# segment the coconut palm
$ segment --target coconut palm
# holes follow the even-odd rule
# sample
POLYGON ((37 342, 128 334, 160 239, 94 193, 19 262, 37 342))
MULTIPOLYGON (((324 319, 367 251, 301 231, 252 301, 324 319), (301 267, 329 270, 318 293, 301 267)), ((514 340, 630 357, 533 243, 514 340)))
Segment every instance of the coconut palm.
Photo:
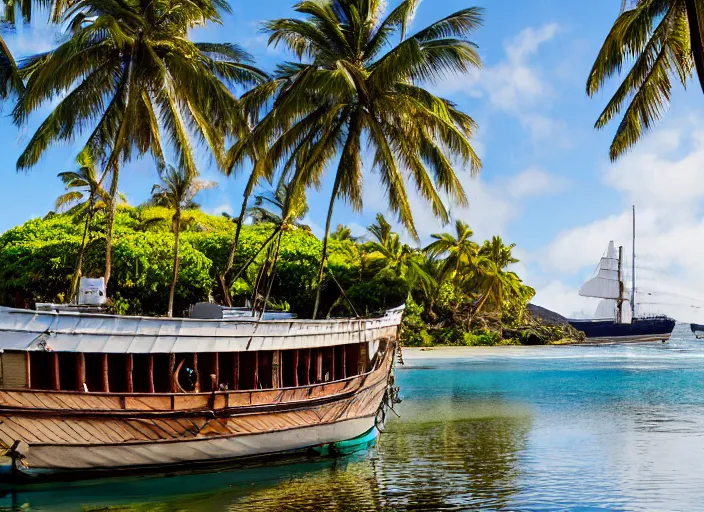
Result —
POLYGON ((166 206, 174 211, 172 218, 172 230, 174 234, 174 254, 172 280, 170 289, 167 316, 172 318, 175 292, 179 269, 179 244, 183 210, 189 208, 197 194, 204 190, 215 187, 217 183, 202 180, 188 170, 168 166, 160 172, 161 183, 153 186, 152 197, 160 204, 166 206))
POLYGON ((388 239, 392 233, 392 227, 385 218, 383 214, 379 213, 376 216, 376 223, 374 223, 367 228, 370 234, 375 238, 378 243, 382 244, 386 244, 388 239))
POLYGON ((332 233, 331 231, 330 238, 338 241, 356 241, 356 237, 353 237, 351 228, 340 223, 332 233))
POLYGON ((83 150, 77 157, 78 170, 59 173, 58 176, 65 186, 66 192, 57 198, 55 206, 57 210, 67 209, 77 219, 84 218, 84 227, 75 270, 73 274, 68 297, 73 298, 77 292, 78 282, 81 275, 86 244, 89 234, 90 226, 96 210, 104 208, 110 199, 108 194, 101 184, 101 180, 97 173, 94 160, 87 150, 83 150))
POLYGON ((477 270, 465 283, 470 289, 479 291, 479 299, 474 313, 475 315, 488 308, 493 312, 500 312, 505 302, 516 299, 526 302, 535 295, 535 290, 525 285, 515 272, 507 270, 509 266, 519 262, 511 253, 516 244, 504 245, 500 237, 494 236, 491 241, 486 241, 479 251, 477 261, 477 270))
POLYGON ((392 233, 382 242, 370 241, 365 244, 365 249, 377 255, 383 263, 385 268, 393 270, 395 274, 407 281, 410 290, 421 288, 426 294, 436 283, 432 276, 426 271, 427 263, 427 258, 421 251, 412 248, 408 245, 401 242, 400 235, 396 233, 392 233))
POLYGON ((445 233, 431 235, 434 241, 424 249, 430 256, 435 258, 445 256, 441 266, 441 281, 449 280, 458 282, 470 275, 475 271, 477 264, 476 259, 479 252, 479 245, 472 240, 474 233, 466 223, 460 220, 456 220, 455 227, 455 234, 445 233))
POLYGON ((273 101, 273 107, 252 132, 250 137, 234 146, 230 153, 232 165, 253 154, 260 155, 253 172, 260 177, 267 177, 280 166, 292 173, 297 187, 319 185, 327 168, 336 163, 332 192, 328 209, 313 317, 318 309, 334 206, 338 199, 345 199, 356 211, 362 208, 362 142, 366 140, 374 157, 373 164, 387 195, 390 208, 413 237, 417 237, 405 180, 410 180, 443 223, 450 220, 439 191, 447 193, 455 202, 466 204, 466 196, 452 164, 453 159, 476 173, 481 164, 469 141, 476 123, 451 102, 430 93, 422 84, 440 80, 452 73, 462 73, 481 65, 475 46, 465 38, 481 23, 481 9, 470 8, 457 12, 407 37, 408 28, 420 1, 406 0, 387 13, 384 0, 309 0, 298 3, 294 9, 306 19, 281 19, 264 23, 272 45, 283 44, 301 59, 279 66, 274 80, 260 97, 273 101))
MULTIPOLYGON (((16 123, 24 123, 29 114, 64 91, 68 92, 34 134, 18 161, 18 170, 34 166, 46 149, 54 142, 71 139, 88 130, 87 146, 111 176, 109 195, 115 199, 121 166, 134 157, 150 153, 159 168, 165 167, 165 153, 170 150, 177 160, 178 167, 196 177, 194 146, 203 141, 219 164, 223 163, 223 147, 226 134, 241 130, 242 118, 237 101, 227 86, 255 84, 266 79, 266 75, 252 66, 250 56, 235 44, 192 43, 188 38, 188 30, 196 26, 221 22, 221 11, 230 11, 226 0, 162 0, 147 2, 132 0, 79 0, 65 13, 64 20, 72 24, 72 37, 52 51, 28 59, 20 65, 20 71, 27 80, 27 90, 13 111, 16 123)), ((108 211, 106 237, 107 245, 105 279, 109 282, 112 266, 111 251, 116 202, 112 200, 108 211)))
POLYGON ((704 15, 704 2, 700 0, 637 0, 632 8, 623 9, 606 38, 589 75, 587 82, 587 95, 592 96, 602 90, 607 80, 615 74, 620 74, 624 67, 630 67, 620 85, 597 120, 596 127, 602 128, 619 115, 623 115, 610 148, 610 156, 613 161, 634 145, 653 124, 660 119, 670 102, 672 80, 676 80, 686 87, 695 66, 701 87, 704 92, 704 56, 700 21, 704 15))

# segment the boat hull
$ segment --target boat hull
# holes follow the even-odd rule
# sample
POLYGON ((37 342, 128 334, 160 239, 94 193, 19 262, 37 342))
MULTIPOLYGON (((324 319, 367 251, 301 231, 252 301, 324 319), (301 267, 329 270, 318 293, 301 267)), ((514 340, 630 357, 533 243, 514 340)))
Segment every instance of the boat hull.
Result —
POLYGON ((322 454, 340 454, 360 444, 346 441, 361 439, 366 446, 371 430, 382 427, 378 420, 384 416, 378 412, 387 403, 396 344, 389 342, 372 370, 366 374, 342 381, 301 388, 247 392, 230 392, 226 399, 221 393, 192 396, 194 403, 206 399, 210 407, 180 408, 178 400, 172 400, 173 409, 154 409, 146 396, 140 399, 144 407, 140 410, 133 408, 137 401, 123 397, 97 397, 83 394, 0 390, 0 439, 7 446, 19 445, 16 450, 21 456, 16 462, 4 456, 5 465, 0 468, 0 483, 14 484, 46 479, 80 479, 118 474, 191 469, 222 465, 242 459, 265 458, 315 449, 322 454), (107 398, 115 399, 126 407, 122 409, 105 406, 107 398), (252 405, 232 405, 244 399, 252 405), (29 401, 37 405, 27 407, 29 401))
POLYGON ((675 326, 675 320, 665 317, 653 317, 655 318, 635 319, 631 324, 618 323, 613 320, 569 320, 570 325, 576 329, 585 333, 586 338, 588 343, 633 343, 668 341, 675 326))

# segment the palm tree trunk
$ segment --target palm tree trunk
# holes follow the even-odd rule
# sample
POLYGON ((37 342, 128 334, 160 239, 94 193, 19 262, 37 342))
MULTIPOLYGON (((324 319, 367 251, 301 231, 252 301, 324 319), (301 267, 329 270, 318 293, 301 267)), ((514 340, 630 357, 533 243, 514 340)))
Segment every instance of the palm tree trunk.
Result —
POLYGON ((181 214, 178 208, 173 218, 174 232, 175 237, 174 242, 174 250, 173 273, 172 281, 169 294, 169 298, 167 316, 172 318, 173 314, 173 310, 175 291, 176 284, 177 284, 179 268, 179 252, 180 230, 181 214))
POLYGON ((85 251, 86 243, 91 221, 93 216, 93 199, 91 194, 89 201, 89 210, 87 215, 77 261, 76 267, 72 279, 71 286, 69 292, 69 301, 72 301, 76 295, 78 286, 79 279, 82 273, 82 265, 85 251))
POLYGON ((320 264, 317 281, 316 294, 312 319, 316 319, 319 307, 321 291, 321 287, 323 279, 325 265, 327 257, 328 240, 331 227, 332 216, 335 202, 339 190, 341 179, 341 173, 338 171, 335 181, 328 210, 320 264))
POLYGON ((110 204, 108 210, 106 232, 106 246, 105 269, 104 275, 106 290, 111 276, 112 264, 112 249, 114 224, 117 206, 117 193, 119 177, 119 165, 114 165, 113 174, 109 193, 110 197, 110 204))
POLYGON ((697 6, 697 0, 685 0, 685 4, 687 16, 690 35, 690 44, 694 59, 698 77, 703 93, 704 91, 704 48, 702 40, 702 35, 700 21, 697 6))
POLYGON ((272 288, 273 287, 274 277, 276 273, 276 266, 279 255, 280 248, 283 231, 280 231, 276 247, 272 264, 271 275, 268 285, 267 290, 260 314, 259 319, 260 321, 265 312, 272 288))
MULTIPOLYGON (((239 238, 241 233, 241 229, 246 215, 248 201, 254 189, 255 181, 253 171, 245 188, 243 201, 236 228, 235 236, 231 245, 226 266, 220 278, 222 293, 227 306, 232 306, 232 301, 230 296, 227 275, 232 269, 238 248, 239 238)), ((231 281, 233 282, 239 277, 240 273, 231 281)))

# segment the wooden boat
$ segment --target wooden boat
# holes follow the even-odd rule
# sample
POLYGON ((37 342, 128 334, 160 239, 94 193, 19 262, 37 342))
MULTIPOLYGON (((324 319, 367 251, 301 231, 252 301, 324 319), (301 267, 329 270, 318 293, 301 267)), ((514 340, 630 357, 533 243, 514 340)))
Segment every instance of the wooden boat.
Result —
POLYGON ((301 320, 209 320, 130 317, 63 312, 45 312, 0 308, 0 442, 4 449, 0 471, 0 482, 20 482, 40 478, 82 478, 87 476, 193 467, 314 449, 322 453, 336 453, 336 445, 348 451, 357 439, 366 446, 383 419, 384 406, 394 399, 392 374, 403 308, 392 309, 380 318, 311 321, 301 320))

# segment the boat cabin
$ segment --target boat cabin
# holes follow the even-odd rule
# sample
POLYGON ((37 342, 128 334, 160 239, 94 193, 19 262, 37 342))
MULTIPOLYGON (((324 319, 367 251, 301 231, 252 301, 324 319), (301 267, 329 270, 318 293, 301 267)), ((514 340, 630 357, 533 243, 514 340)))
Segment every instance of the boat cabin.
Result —
POLYGON ((326 347, 283 350, 270 350, 235 352, 155 353, 96 353, 55 351, 45 344, 43 350, 22 351, 6 349, 0 356, 0 389, 21 389, 94 393, 210 393, 214 391, 258 390, 301 387, 343 380, 367 373, 371 368, 369 344, 365 342, 326 347))

